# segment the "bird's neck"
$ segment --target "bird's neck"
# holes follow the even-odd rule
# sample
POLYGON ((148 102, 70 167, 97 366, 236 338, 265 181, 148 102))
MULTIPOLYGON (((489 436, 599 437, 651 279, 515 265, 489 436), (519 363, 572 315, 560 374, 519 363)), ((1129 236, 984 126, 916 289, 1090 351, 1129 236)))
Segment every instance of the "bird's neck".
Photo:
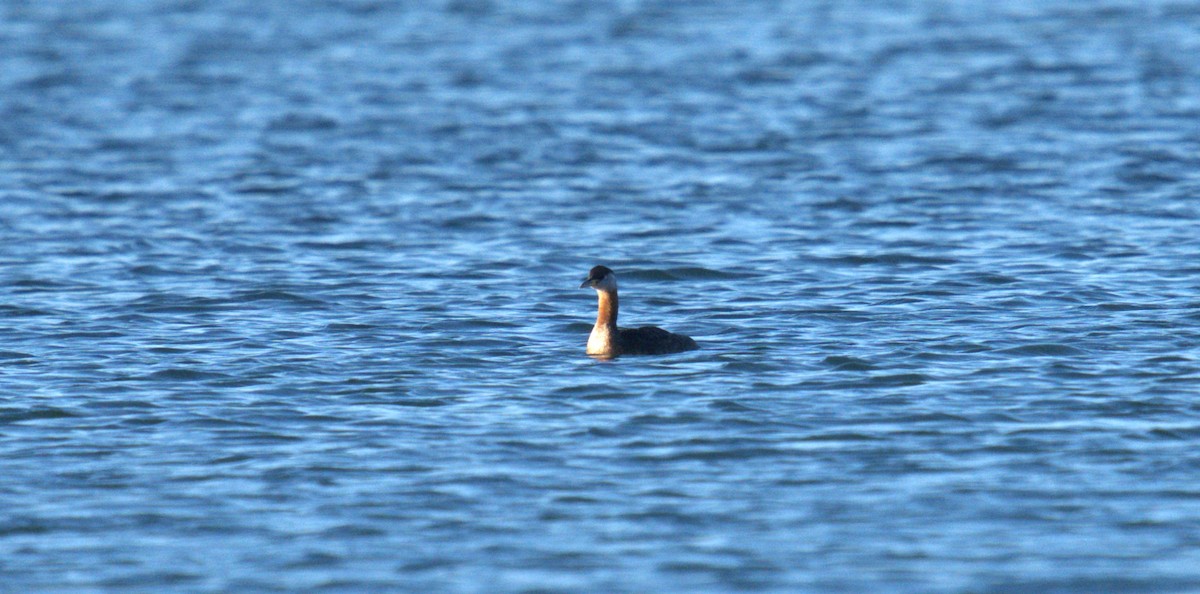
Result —
POLYGON ((596 329, 604 327, 615 329, 617 325, 618 309, 618 296, 615 290, 609 291, 598 291, 598 313, 595 325, 596 329))

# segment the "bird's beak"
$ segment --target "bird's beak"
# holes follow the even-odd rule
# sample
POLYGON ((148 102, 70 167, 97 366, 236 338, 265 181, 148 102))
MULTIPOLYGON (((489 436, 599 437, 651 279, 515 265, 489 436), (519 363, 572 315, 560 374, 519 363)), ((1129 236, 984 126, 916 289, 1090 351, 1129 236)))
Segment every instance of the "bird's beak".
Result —
POLYGON ((593 278, 588 278, 580 285, 580 289, 581 288, 593 287, 598 280, 593 278))

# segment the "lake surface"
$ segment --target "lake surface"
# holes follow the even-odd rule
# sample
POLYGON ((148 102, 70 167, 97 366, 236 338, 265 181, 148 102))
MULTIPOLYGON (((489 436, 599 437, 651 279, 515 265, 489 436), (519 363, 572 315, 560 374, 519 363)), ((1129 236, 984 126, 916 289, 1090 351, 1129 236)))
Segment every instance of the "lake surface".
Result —
POLYGON ((807 2, 493 1, 244 3, 230 0, 12 1, 0 7, 0 592, 196 592, 667 592, 1156 593, 1200 590, 1200 1, 807 2), (596 294, 576 288, 593 264, 610 265, 621 279, 623 325, 653 324, 696 337, 701 351, 596 361, 583 354, 596 294))

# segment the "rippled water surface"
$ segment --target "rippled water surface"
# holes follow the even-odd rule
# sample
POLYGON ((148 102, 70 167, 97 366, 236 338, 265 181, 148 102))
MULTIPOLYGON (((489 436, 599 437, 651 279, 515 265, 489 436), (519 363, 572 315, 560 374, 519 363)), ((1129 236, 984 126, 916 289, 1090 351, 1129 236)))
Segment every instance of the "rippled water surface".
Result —
POLYGON ((1173 592, 1200 592, 1200 2, 1165 2, 684 2, 300 1, 11 1, 0 10, 0 591, 351 591, 1173 592), (703 349, 678 355, 594 361, 582 353, 596 298, 577 284, 599 262, 621 277, 623 324, 655 324, 696 337, 703 349))

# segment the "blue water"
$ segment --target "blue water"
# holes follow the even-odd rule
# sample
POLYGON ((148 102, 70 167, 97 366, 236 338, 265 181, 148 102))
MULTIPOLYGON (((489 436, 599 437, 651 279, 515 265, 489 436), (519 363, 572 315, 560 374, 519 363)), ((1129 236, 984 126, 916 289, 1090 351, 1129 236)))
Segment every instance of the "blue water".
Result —
POLYGON ((0 592, 255 592, 259 591, 1124 593, 1200 592, 1200 1, 925 2, 377 1, 90 0, 85 2, 8 0, 0 14, 0 592), (699 352, 595 362, 583 353, 596 295, 577 286, 593 264, 610 265, 621 279, 623 324, 656 324, 697 338, 699 352))

